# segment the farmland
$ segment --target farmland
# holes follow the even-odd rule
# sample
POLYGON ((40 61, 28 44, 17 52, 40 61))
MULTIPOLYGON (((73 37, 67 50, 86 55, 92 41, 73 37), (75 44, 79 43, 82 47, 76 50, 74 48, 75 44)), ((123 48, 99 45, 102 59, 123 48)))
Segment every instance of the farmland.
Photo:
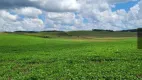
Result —
POLYGON ((142 50, 138 50, 137 47, 137 40, 135 36, 136 33, 123 33, 126 35, 122 35, 119 33, 108 33, 108 37, 106 33, 101 35, 97 31, 95 37, 92 32, 90 32, 86 33, 91 35, 82 34, 82 32, 73 32, 52 34, 48 34, 48 35, 44 32, 42 33, 30 33, 18 34, 0 33, 0 80, 141 80, 142 78, 142 50), (45 36, 49 37, 51 38, 46 38, 45 36), (118 36, 114 34, 119 34, 118 36))

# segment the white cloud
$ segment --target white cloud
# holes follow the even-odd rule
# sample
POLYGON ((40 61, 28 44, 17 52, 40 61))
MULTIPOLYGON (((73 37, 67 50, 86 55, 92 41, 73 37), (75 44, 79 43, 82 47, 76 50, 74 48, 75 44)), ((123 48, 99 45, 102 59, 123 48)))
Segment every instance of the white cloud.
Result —
POLYGON ((73 11, 77 10, 81 7, 80 6, 77 2, 76 0, 0 0, 0 9, 9 9, 13 8, 26 7, 34 7, 44 10, 54 12, 60 12, 73 11))
POLYGON ((9 21, 15 21, 17 19, 17 15, 12 15, 6 11, 5 10, 1 10, 0 13, 0 18, 2 18, 9 21))
POLYGON ((24 7, 26 8, 16 9, 13 11, 20 15, 22 15, 26 17, 30 17, 33 18, 38 17, 41 13, 42 15, 42 11, 39 9, 38 9, 31 7, 24 7))
POLYGON ((68 13, 47 13, 47 18, 54 21, 56 24, 69 24, 67 25, 71 24, 69 25, 74 24, 75 16, 75 14, 74 13, 70 13, 66 12, 68 13))
POLYGON ((127 12, 123 9, 115 11, 112 12, 111 8, 116 6, 113 5, 117 3, 122 3, 130 1, 136 1, 134 0, 21 0, 1 0, 0 3, 0 9, 4 9, 5 10, 0 10, 0 31, 6 31, 25 30, 47 30, 51 29, 58 30, 82 30, 101 29, 111 29, 116 30, 127 29, 131 29, 135 28, 142 27, 142 0, 136 5, 132 7, 131 7, 130 11, 127 12), (40 15, 44 16, 45 20, 42 21, 42 20, 37 17, 40 15), (10 14, 10 12, 6 9, 10 9, 16 13, 14 14, 10 14), (24 18, 20 18, 20 14, 24 16, 24 18))
POLYGON ((0 31, 17 31, 21 30, 19 31, 24 30, 28 30, 28 31, 32 30, 36 31, 43 30, 44 26, 43 21, 37 18, 24 18, 23 20, 19 20, 17 15, 13 15, 6 11, 2 10, 1 12, 0 10, 0 31))
MULTIPOLYGON (((142 12, 140 12, 142 8, 140 8, 141 3, 142 1, 138 2, 140 3, 133 7, 132 7, 128 13, 124 10, 123 9, 119 10, 118 10, 114 12, 111 11, 112 4, 123 2, 130 1, 134 1, 132 0, 98 0, 100 1, 94 0, 86 0, 86 2, 81 2, 81 0, 80 1, 80 2, 83 6, 83 7, 79 13, 82 17, 88 19, 89 24, 85 24, 86 26, 90 26, 86 29, 96 28, 107 29, 119 30, 124 29, 129 29, 141 27, 142 26, 138 25, 135 25, 139 23, 140 25, 141 21, 142 17, 140 17, 140 15, 142 12)), ((82 28, 85 29, 87 28, 82 28)))
POLYGON ((122 3, 130 1, 138 1, 136 0, 107 0, 109 3, 114 4, 118 3, 122 3))
POLYGON ((42 1, 44 0, 39 0, 39 3, 42 3, 38 6, 41 8, 47 11, 54 12, 61 12, 70 11, 68 12, 72 11, 75 11, 79 9, 80 7, 79 2, 78 4, 76 0, 46 0, 42 1))

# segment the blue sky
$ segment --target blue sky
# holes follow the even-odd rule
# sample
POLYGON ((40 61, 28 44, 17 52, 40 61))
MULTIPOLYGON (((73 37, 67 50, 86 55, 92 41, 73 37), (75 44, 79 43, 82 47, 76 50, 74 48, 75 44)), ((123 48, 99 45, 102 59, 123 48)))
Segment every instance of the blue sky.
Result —
POLYGON ((138 1, 131 1, 123 3, 119 3, 115 4, 115 7, 111 9, 113 10, 111 11, 115 11, 121 9, 126 9, 124 10, 128 12, 129 11, 131 7, 135 6, 140 0, 136 0, 138 1))

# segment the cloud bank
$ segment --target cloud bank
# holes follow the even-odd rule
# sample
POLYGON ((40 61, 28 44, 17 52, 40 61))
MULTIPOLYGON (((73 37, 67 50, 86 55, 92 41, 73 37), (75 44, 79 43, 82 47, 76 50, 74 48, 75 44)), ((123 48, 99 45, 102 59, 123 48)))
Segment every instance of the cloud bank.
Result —
POLYGON ((129 11, 125 11, 125 9, 121 9, 113 11, 112 12, 111 8, 116 6, 114 5, 120 3, 125 3, 130 1, 134 2, 138 0, 0 0, 0 31, 9 31, 26 30, 30 31, 51 30, 66 30, 64 31, 73 30, 82 30, 101 29, 121 30, 124 29, 131 29, 135 28, 142 27, 142 0, 141 0, 135 5, 131 7, 129 11))
POLYGON ((54 12, 58 12, 56 11, 60 12, 73 11, 74 11, 80 8, 79 2, 78 4, 76 0, 0 0, 0 8, 3 9, 19 8, 26 7, 33 7, 41 9, 47 11, 54 12))

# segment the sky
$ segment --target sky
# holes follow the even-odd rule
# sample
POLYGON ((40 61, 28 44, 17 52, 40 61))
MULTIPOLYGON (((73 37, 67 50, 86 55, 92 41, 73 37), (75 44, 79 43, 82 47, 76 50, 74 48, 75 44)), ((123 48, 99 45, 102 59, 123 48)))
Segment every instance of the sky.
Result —
POLYGON ((7 31, 13 32, 14 31, 36 31, 57 30, 64 31, 79 30, 90 30, 95 29, 116 30, 122 30, 131 29, 142 28, 142 0, 0 0, 0 32, 7 31))

